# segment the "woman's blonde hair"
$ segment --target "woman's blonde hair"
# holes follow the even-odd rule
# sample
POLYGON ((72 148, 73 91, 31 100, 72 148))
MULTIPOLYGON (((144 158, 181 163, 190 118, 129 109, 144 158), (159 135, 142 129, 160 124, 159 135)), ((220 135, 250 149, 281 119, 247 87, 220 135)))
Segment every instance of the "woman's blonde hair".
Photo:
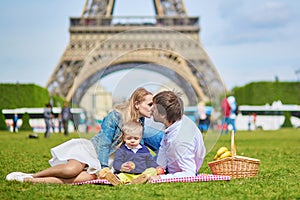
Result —
POLYGON ((129 99, 124 103, 117 106, 116 105, 116 110, 120 113, 121 113, 123 124, 129 121, 138 121, 139 117, 140 119, 140 114, 138 110, 136 109, 135 105, 140 103, 144 101, 145 100, 145 96, 150 95, 152 95, 152 93, 148 91, 144 88, 140 87, 141 88, 138 88, 134 91, 129 99))

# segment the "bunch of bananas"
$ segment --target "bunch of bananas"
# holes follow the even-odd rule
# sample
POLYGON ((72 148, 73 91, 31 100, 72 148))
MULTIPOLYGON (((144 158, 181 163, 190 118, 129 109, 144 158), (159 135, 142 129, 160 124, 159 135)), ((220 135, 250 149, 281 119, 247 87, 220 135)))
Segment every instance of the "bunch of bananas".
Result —
POLYGON ((215 156, 214 155, 214 160, 220 160, 227 157, 231 157, 232 155, 231 151, 230 151, 225 147, 220 147, 217 152, 215 156))

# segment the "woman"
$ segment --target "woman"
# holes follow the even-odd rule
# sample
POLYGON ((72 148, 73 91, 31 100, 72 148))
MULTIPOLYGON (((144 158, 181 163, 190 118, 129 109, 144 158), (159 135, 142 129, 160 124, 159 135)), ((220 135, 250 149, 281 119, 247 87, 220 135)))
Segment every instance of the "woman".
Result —
MULTIPOLYGON (((16 180, 21 182, 26 181, 36 183, 72 183, 96 179, 100 169, 108 166, 108 161, 109 155, 115 151, 118 143, 120 143, 121 137, 120 139, 122 124, 130 120, 139 121, 143 126, 144 119, 145 117, 150 118, 152 113, 151 111, 153 103, 152 100, 153 94, 143 88, 138 88, 133 93, 127 102, 118 106, 103 119, 101 131, 90 140, 81 138, 79 139, 73 139, 51 149, 52 158, 49 162, 51 167, 42 171, 32 174, 28 174, 20 172, 14 172, 7 175, 6 180, 16 180)), ((157 137, 161 137, 158 133, 157 137)))

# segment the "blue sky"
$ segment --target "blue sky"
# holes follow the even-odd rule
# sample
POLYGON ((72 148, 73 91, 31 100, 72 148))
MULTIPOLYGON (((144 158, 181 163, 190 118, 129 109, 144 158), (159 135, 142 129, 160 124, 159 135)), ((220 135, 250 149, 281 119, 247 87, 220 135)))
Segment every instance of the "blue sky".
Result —
MULTIPOLYGON (((230 89, 235 86, 240 86, 253 81, 274 81, 276 76, 282 81, 295 81, 300 79, 300 74, 296 75, 295 71, 300 69, 300 1, 294 0, 250 0, 217 0, 213 1, 205 0, 184 0, 189 16, 200 16, 201 33, 200 31, 201 42, 221 76, 226 86, 230 89)), ((1 70, 0 77, 0 83, 34 83, 41 86, 45 86, 55 68, 69 41, 69 17, 75 17, 80 16, 85 0, 53 0, 49 1, 17 0, 15 1, 5 1, 1 2, 0 23, 0 66, 1 70)), ((123 15, 150 16, 154 15, 153 0, 116 0, 115 15, 123 15)))

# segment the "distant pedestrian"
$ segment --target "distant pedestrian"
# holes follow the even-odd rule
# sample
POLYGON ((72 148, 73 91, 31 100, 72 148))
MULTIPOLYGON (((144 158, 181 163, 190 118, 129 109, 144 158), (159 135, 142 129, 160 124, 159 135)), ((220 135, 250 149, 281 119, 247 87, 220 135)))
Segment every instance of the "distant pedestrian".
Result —
POLYGON ((68 136, 69 132, 68 131, 68 124, 70 119, 71 121, 72 115, 71 110, 68 104, 69 103, 65 101, 64 104, 64 106, 61 111, 62 121, 63 126, 64 130, 64 135, 67 136, 68 136))
POLYGON ((251 131, 252 130, 251 126, 252 128, 253 120, 253 115, 252 114, 248 116, 248 131, 251 131))
POLYGON ((198 127, 202 133, 203 133, 207 132, 210 124, 210 116, 211 112, 209 113, 207 113, 207 109, 206 108, 205 103, 206 102, 202 101, 200 102, 199 102, 197 107, 198 111, 199 120, 198 125, 198 127))
MULTIPOLYGON (((230 107, 229 124, 234 132, 235 134, 236 132, 235 119, 236 119, 238 112, 238 105, 234 96, 229 96, 227 99, 230 106, 230 107)), ((228 133, 228 127, 227 125, 226 133, 228 133)))
POLYGON ((257 125, 256 127, 256 122, 257 114, 255 113, 253 113, 253 117, 254 129, 256 129, 257 125))
POLYGON ((58 115, 58 130, 60 134, 62 131, 62 115, 60 112, 58 115))
POLYGON ((53 116, 52 111, 52 107, 50 103, 46 104, 46 106, 44 110, 44 118, 46 127, 46 131, 45 132, 44 137, 47 138, 50 136, 50 130, 52 126, 52 120, 53 116))
POLYGON ((221 132, 222 134, 225 128, 227 130, 229 122, 230 110, 230 104, 229 104, 227 99, 225 96, 222 100, 221 104, 222 112, 223 119, 222 120, 222 125, 221 129, 222 128, 221 132))
POLYGON ((17 132, 17 125, 18 119, 18 115, 16 112, 13 117, 13 132, 17 132))

